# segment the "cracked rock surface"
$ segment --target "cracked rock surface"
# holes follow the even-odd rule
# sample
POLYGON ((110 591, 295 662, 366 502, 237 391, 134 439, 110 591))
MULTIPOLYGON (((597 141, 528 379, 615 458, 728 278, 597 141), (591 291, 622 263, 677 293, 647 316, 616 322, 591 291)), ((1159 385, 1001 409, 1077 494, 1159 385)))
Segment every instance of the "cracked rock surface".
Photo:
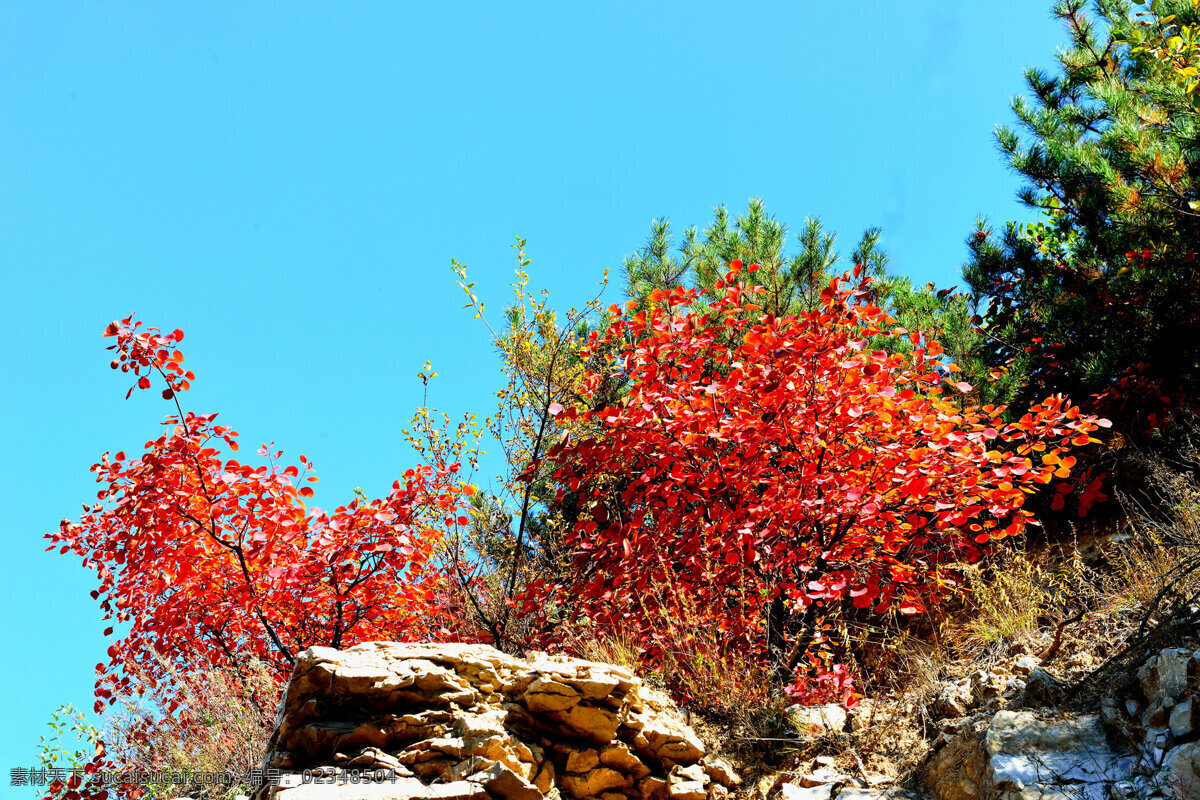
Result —
POLYGON ((739 779, 729 765, 714 756, 684 722, 669 699, 645 686, 631 673, 616 666, 538 654, 520 660, 484 645, 371 642, 341 651, 317 646, 299 654, 268 749, 264 767, 282 772, 280 784, 259 788, 254 800, 541 800, 723 800, 739 779))

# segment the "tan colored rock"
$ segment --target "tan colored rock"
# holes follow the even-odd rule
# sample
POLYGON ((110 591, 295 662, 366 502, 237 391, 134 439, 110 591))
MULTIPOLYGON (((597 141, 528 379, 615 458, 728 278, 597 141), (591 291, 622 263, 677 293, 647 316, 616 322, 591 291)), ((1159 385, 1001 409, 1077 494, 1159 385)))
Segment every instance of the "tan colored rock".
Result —
POLYGON ((708 783, 702 765, 695 764, 690 766, 677 765, 673 767, 668 777, 667 792, 670 800, 706 800, 708 783))
POLYGON ((699 761, 705 753, 705 746, 692 730, 680 718, 672 705, 668 708, 661 706, 664 698, 653 693, 648 693, 648 697, 642 698, 645 704, 642 711, 627 713, 625 725, 638 731, 632 742, 633 748, 640 756, 661 764, 689 764, 699 761))
POLYGON ((298 655, 264 763, 285 771, 283 785, 261 787, 252 800, 409 800, 542 800, 722 800, 739 779, 730 766, 713 757, 666 697, 646 687, 626 669, 543 653, 519 660, 482 645, 445 645, 374 642, 341 651, 315 647, 298 655), (323 775, 330 783, 303 783, 304 775, 323 775))
POLYGON ((598 797, 607 790, 631 787, 634 782, 631 776, 622 773, 608 767, 598 767, 583 775, 563 775, 559 780, 559 784, 567 793, 576 798, 587 798, 598 797))
POLYGON ((605 765, 631 775, 636 779, 640 779, 650 774, 650 770, 624 743, 618 742, 605 747, 599 754, 599 761, 605 765))
POLYGON ((932 800, 976 800, 981 797, 985 775, 985 762, 982 745, 983 732, 986 728, 986 722, 978 720, 969 720, 946 745, 936 752, 926 765, 923 774, 923 782, 929 787, 932 800))
POLYGON ((621 721, 617 714, 610 709, 594 706, 577 704, 566 711, 552 712, 551 716, 562 721, 566 726, 598 743, 608 742, 615 738, 621 721))
POLYGON ((933 704, 935 713, 940 717, 948 717, 952 718, 963 716, 973 707, 975 700, 969 680, 964 679, 945 685, 937 696, 933 704))
POLYGON ((717 783, 727 787, 735 787, 741 785, 741 780, 729 762, 719 757, 710 756, 705 758, 703 762, 706 773, 717 783))
POLYGON ((640 780, 637 785, 643 796, 647 800, 664 800, 667 796, 667 783, 666 779, 652 775, 640 780))
POLYGON ((480 783, 492 797, 502 800, 542 800, 544 794, 539 789, 509 768, 501 763, 492 763, 491 765, 470 776, 469 780, 480 783))
POLYGON ((544 794, 548 794, 556 785, 555 770, 553 763, 547 760, 540 764, 531 780, 533 784, 538 790, 544 794))
POLYGON ((523 699, 527 708, 534 713, 553 711, 563 711, 569 709, 579 703, 581 696, 580 692, 571 686, 551 680, 540 678, 532 683, 524 692, 523 699))
POLYGON ((592 770, 600 764, 600 759, 598 751, 593 748, 588 748, 583 750, 573 751, 569 753, 565 766, 566 773, 582 774, 592 770))

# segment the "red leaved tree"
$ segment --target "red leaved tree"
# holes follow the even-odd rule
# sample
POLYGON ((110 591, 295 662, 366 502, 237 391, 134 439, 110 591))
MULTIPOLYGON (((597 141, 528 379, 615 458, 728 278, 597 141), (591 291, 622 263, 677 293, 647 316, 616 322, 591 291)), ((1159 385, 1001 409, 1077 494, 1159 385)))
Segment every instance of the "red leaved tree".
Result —
POLYGON ((1084 416, 1061 397, 1048 398, 1012 424, 1003 423, 999 407, 966 407, 963 398, 970 387, 948 379, 957 367, 940 363, 938 344, 901 329, 869 300, 868 280, 846 287, 836 280, 824 292, 820 309, 794 317, 765 316, 753 301, 760 289, 743 283, 741 262, 735 262, 707 311, 693 311, 698 293, 681 288, 652 294, 649 311, 625 312, 614 306, 608 331, 593 335, 593 355, 608 365, 588 375, 587 392, 621 381, 628 386, 619 404, 597 410, 556 409, 563 419, 586 418, 598 431, 585 441, 566 441, 549 455, 559 465, 560 501, 575 501, 581 515, 568 540, 576 550, 577 574, 563 595, 603 630, 642 642, 651 658, 704 641, 770 659, 780 677, 793 675, 831 620, 863 610, 909 614, 928 608, 955 587, 954 565, 977 558, 988 541, 1021 533, 1032 520, 1023 503, 1036 486, 1067 475, 1075 460, 1064 451, 1093 441, 1088 435, 1102 420, 1084 416), (880 349, 883 339, 908 335, 913 348, 892 354, 880 349))
MULTIPOLYGON (((472 635, 445 604, 444 578, 430 563, 442 529, 456 518, 464 490, 455 478, 456 467, 440 470, 424 467, 407 471, 386 497, 370 500, 359 497, 329 513, 304 502, 313 495, 312 464, 301 454, 298 465, 281 465, 281 453, 264 446, 254 464, 223 457, 222 449, 238 450, 237 432, 215 422, 216 416, 185 413, 178 398, 194 378, 178 347, 184 333, 145 328, 131 317, 108 326, 105 335, 116 338, 114 367, 135 377, 133 388, 149 389, 157 376, 176 413, 166 418, 164 432, 136 455, 106 454, 92 468, 100 485, 96 500, 76 523, 64 519, 49 548, 76 554, 99 576, 98 598, 106 619, 120 623, 124 634, 108 649, 109 663, 97 665, 96 711, 123 695, 152 689, 174 710, 169 677, 175 670, 238 669, 252 661, 266 664, 283 678, 298 651, 314 645, 343 646, 374 639, 403 640, 472 635)), ((275 699, 248 697, 272 715, 275 699)))

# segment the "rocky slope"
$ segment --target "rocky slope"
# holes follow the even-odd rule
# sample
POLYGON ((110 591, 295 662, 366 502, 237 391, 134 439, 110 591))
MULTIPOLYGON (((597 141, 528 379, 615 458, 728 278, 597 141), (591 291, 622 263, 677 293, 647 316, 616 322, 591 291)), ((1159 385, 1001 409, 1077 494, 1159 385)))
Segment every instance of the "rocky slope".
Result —
MULTIPOLYGON (((1094 711, 1066 711, 1060 705, 1065 684, 1031 656, 1017 657, 944 684, 920 714, 931 718, 934 733, 923 769, 908 782, 863 770, 839 771, 834 755, 818 755, 744 786, 730 764, 715 755, 686 723, 671 701, 620 667, 538 654, 521 660, 482 645, 369 643, 344 651, 316 647, 301 654, 283 701, 265 766, 280 773, 278 784, 261 787, 254 800, 541 800, 723 800, 732 790, 749 800, 894 800, 923 797, 933 800, 1200 800, 1200 649, 1170 647, 1147 659, 1128 686, 1113 688, 1094 711)), ((832 752, 879 719, 867 703, 848 714, 839 705, 791 709, 796 742, 809 738, 832 752)), ((881 724, 915 726, 915 718, 899 714, 881 724)))

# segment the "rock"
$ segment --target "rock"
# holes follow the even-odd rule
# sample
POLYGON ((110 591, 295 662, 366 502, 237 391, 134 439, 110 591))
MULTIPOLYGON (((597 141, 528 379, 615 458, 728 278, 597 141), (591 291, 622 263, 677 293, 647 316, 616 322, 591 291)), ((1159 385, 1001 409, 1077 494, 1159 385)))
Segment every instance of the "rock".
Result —
POLYGON ((934 800, 1039 800, 1043 798, 1077 798, 1081 800, 1109 800, 1107 789, 1116 782, 1130 778, 1136 758, 1111 749, 1096 714, 1043 720, 1030 712, 999 711, 989 721, 974 720, 932 758, 923 775, 934 800))
POLYGON ((1200 723, 1200 707, 1194 702, 1194 698, 1190 697, 1172 708, 1169 718, 1168 726, 1175 740, 1182 740, 1190 736, 1200 723))
POLYGON ((844 784, 847 780, 847 776, 832 767, 824 766, 807 773, 802 773, 795 782, 804 788, 827 784, 844 784))
POLYGON ((588 772, 600 764, 599 752, 593 748, 586 748, 588 749, 569 751, 563 771, 568 773, 581 774, 588 772))
POLYGON ((1002 695, 1007 701, 1023 695, 1025 689, 1026 683, 1022 678, 1016 677, 1011 677, 1005 684, 1002 695))
POLYGON ((809 787, 805 787, 792 783, 785 783, 780 788, 779 800, 829 800, 833 797, 834 785, 826 784, 809 787))
POLYGON ((801 733, 816 734, 831 732, 839 732, 845 730, 848 714, 845 708, 837 704, 825 704, 816 706, 807 706, 795 705, 789 706, 786 710, 787 717, 793 729, 801 733))
POLYGON ((1166 753, 1172 742, 1172 736, 1170 730, 1165 728, 1151 728, 1146 731, 1142 748, 1142 760, 1148 774, 1158 769, 1164 762, 1166 753))
POLYGON ((975 700, 969 680, 965 679, 944 686, 934 701, 934 713, 939 717, 958 717, 965 716, 974 705, 975 700))
POLYGON ((1141 719, 1143 726, 1150 728, 1168 728, 1171 712, 1175 704, 1175 697, 1157 697, 1143 713, 1141 719))
POLYGON ((1165 649, 1146 661, 1137 674, 1147 701, 1153 704, 1155 700, 1160 700, 1162 705, 1172 705, 1182 697, 1187 687, 1188 665, 1192 655, 1191 651, 1180 648, 1165 649))
POLYGON ((495 762, 482 770, 474 773, 470 776, 470 780, 482 784, 490 796, 506 800, 542 800, 543 794, 539 789, 508 767, 501 763, 495 762))
POLYGON ((605 748, 599 755, 600 763, 631 775, 636 779, 640 779, 650 774, 651 770, 623 743, 618 742, 605 748))
POLYGON ((923 771, 923 782, 929 787, 933 800, 976 800, 980 798, 985 776, 986 765, 983 753, 982 736, 987 724, 985 720, 969 719, 956 727, 957 732, 947 743, 933 754, 923 771))
POLYGON ((312 648, 298 655, 264 762, 282 771, 281 785, 260 787, 253 800, 532 800, 570 798, 578 800, 721 800, 740 781, 730 765, 712 756, 668 699, 619 667, 538 653, 520 660, 483 645, 374 643, 343 650, 312 648), (321 774, 324 783, 304 782, 304 777, 321 774))
POLYGON ((581 694, 571 686, 543 678, 539 678, 530 685, 523 695, 523 699, 527 708, 532 712, 562 711, 569 709, 579 703, 581 699, 581 694))
POLYGON ((695 764, 690 766, 676 765, 671 771, 668 777, 667 786, 668 797, 672 800, 707 800, 707 777, 701 764, 695 764))
POLYGON ((1041 663, 1040 659, 1032 656, 1023 656, 1015 661, 1013 665, 1013 672, 1019 675, 1028 676, 1035 669, 1039 667, 1041 663))
POLYGON ((1128 778, 1135 763, 1135 757, 1115 752, 1109 747, 1097 715, 1085 715, 1043 721, 1030 712, 1000 711, 993 717, 983 740, 984 755, 987 761, 987 796, 1000 800, 1031 800, 1042 797, 1069 796, 1089 800, 1108 800, 1107 787, 1118 780, 1128 778))
POLYGON ((1123 749, 1132 750, 1136 748, 1136 742, 1132 735, 1134 731, 1132 720, 1126 713, 1125 707, 1114 698, 1106 697, 1101 700, 1099 712, 1099 720, 1108 740, 1123 749))
POLYGON ((596 797, 609 790, 628 788, 632 786, 634 781, 632 777, 607 767, 599 767, 581 776, 565 775, 560 779, 560 784, 572 796, 577 798, 596 797))
POLYGON ((1178 800, 1193 800, 1200 797, 1200 742, 1191 742, 1172 749, 1164 761, 1163 768, 1159 776, 1161 784, 1178 800))
POLYGON ((993 698, 1001 696, 1006 688, 1008 676, 995 671, 981 669, 972 674, 970 680, 971 694, 975 705, 981 704, 993 698))
POLYGON ((736 787, 741 784, 741 780, 730 764, 722 758, 708 756, 703 762, 706 773, 719 784, 728 787, 736 787))
POLYGON ((1025 687, 1025 696, 1032 705, 1057 705, 1065 697, 1066 689, 1065 683, 1040 667, 1034 669, 1030 674, 1025 687))

